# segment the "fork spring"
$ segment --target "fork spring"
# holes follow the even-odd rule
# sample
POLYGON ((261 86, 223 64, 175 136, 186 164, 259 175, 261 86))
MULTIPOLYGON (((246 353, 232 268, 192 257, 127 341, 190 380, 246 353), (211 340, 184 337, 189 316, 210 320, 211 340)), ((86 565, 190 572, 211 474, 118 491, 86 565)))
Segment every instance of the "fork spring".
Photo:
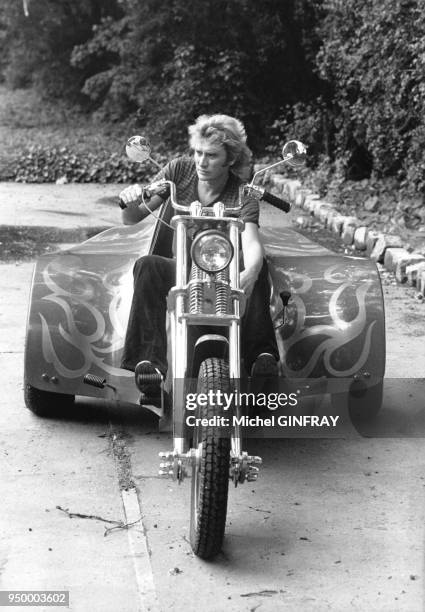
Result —
POLYGON ((203 275, 202 271, 192 262, 191 277, 191 283, 189 293, 189 313, 201 313, 204 295, 204 286, 202 281, 203 275))
POLYGON ((216 302, 215 306, 216 314, 227 314, 229 311, 229 300, 230 296, 229 275, 228 269, 218 272, 216 279, 216 302))

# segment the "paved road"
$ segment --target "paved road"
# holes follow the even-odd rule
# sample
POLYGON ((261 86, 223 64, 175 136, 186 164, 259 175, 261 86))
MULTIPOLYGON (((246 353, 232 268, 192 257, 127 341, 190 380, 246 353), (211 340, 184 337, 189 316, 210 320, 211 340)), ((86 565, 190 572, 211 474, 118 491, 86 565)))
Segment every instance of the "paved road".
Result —
POLYGON ((59 227, 63 229, 72 229, 80 227, 109 227, 120 223, 120 211, 116 203, 116 196, 124 185, 104 184, 77 184, 67 185, 45 184, 29 184, 6 182, 0 183, 0 224, 5 225, 37 226, 44 227, 59 227))
MULTIPOLYGON (((424 609, 423 586, 424 532, 424 429, 423 406, 416 400, 423 395, 424 347, 423 305, 415 301, 413 292, 385 281, 384 290, 387 308, 388 359, 387 376, 399 379, 388 381, 383 413, 378 418, 379 431, 391 432, 391 437, 362 438, 352 430, 344 439, 320 439, 252 440, 250 450, 265 459, 259 482, 231 490, 224 553, 208 564, 193 556, 188 543, 188 513, 189 481, 181 486, 157 478, 158 451, 170 448, 170 436, 157 433, 155 418, 130 406, 115 407, 79 401, 73 418, 43 421, 26 412, 22 397, 22 365, 26 306, 33 264, 27 263, 16 265, 0 264, 0 357, 3 391, 0 401, 0 455, 2 459, 2 499, 0 557, 0 589, 69 589, 72 611, 133 612, 138 610, 211 611, 336 611, 366 610, 419 612, 424 609), (118 484, 135 483, 137 495, 123 493, 118 484), (128 530, 119 529, 119 523, 136 521, 143 518, 128 530), (418 380, 403 381, 402 376, 418 380)), ((106 220, 117 213, 109 201, 96 202, 97 194, 86 195, 83 214, 101 204, 106 220)), ((37 210, 50 210, 54 203, 40 194, 32 213, 33 225, 43 225, 37 210)), ((284 217, 273 212, 262 219, 275 225, 284 217)), ((85 216, 77 215, 72 222, 83 225, 85 216)), ((98 197, 106 198, 117 192, 112 189, 98 197)))

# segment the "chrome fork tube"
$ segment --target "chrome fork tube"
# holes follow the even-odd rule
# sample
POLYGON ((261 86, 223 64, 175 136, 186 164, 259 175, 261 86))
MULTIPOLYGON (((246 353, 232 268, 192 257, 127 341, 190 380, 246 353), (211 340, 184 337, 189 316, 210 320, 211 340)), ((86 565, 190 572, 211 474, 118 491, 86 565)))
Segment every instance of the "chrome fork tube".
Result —
POLYGON ((178 288, 182 288, 186 282, 187 261, 186 244, 186 228, 184 223, 181 219, 176 222, 176 285, 178 288))
MULTIPOLYGON (((176 296, 175 310, 172 317, 173 369, 173 377, 174 381, 173 390, 173 426, 174 448, 175 452, 180 453, 186 452, 185 444, 185 440, 182 435, 185 410, 184 400, 185 401, 184 383, 187 372, 187 321, 180 316, 184 313, 184 295, 181 294, 176 296)), ((177 221, 176 228, 176 288, 181 289, 186 285, 187 277, 186 228, 182 221, 177 221)))
MULTIPOLYGON (((236 318, 230 325, 229 332, 229 375, 234 387, 233 391, 237 392, 239 398, 241 368, 240 367, 241 356, 240 351, 240 305, 238 299, 233 298, 232 311, 236 318)), ((239 241, 240 239, 238 225, 231 223, 229 234, 230 240, 234 249, 234 256, 230 266, 230 286, 235 289, 239 289, 240 285, 239 278, 239 241)), ((239 457, 241 453, 241 425, 235 424, 233 428, 231 439, 231 446, 233 455, 239 457)), ((235 404, 235 415, 239 421, 241 409, 238 400, 235 404)))
POLYGON ((240 285, 239 284, 239 232, 238 225, 234 223, 230 222, 229 237, 234 249, 234 256, 229 268, 230 281, 232 288, 238 289, 240 285))

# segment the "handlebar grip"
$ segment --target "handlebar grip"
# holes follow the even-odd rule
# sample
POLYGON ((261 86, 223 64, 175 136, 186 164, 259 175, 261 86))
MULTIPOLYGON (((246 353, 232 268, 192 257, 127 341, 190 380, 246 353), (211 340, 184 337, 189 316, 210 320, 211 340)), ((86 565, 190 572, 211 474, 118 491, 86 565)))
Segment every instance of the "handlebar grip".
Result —
POLYGON ((163 199, 164 201, 169 198, 170 194, 170 189, 169 185, 165 185, 165 186, 154 194, 151 195, 157 195, 163 199))
MULTIPOLYGON (((165 185, 161 190, 154 192, 156 193, 151 193, 148 187, 144 189, 145 196, 149 199, 154 195, 158 195, 159 196, 165 201, 170 195, 170 189, 168 185, 165 185)), ((119 203, 118 201, 119 207, 123 210, 127 208, 127 207, 126 203, 120 198, 119 199, 119 203)))
POLYGON ((266 191, 264 191, 264 192, 261 199, 267 202, 277 208, 285 212, 289 212, 291 209, 291 204, 288 202, 266 191))

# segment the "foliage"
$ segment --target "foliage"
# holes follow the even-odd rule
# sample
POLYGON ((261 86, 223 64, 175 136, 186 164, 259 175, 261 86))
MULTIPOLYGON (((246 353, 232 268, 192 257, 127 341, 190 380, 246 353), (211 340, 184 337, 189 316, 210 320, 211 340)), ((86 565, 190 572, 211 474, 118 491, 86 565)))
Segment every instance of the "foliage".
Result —
POLYGON ((308 161, 310 165, 316 165, 320 157, 323 153, 330 158, 332 145, 330 134, 330 121, 325 103, 321 97, 311 102, 306 103, 300 102, 290 105, 281 110, 278 116, 270 127, 270 144, 268 147, 269 152, 277 151, 282 142, 286 140, 293 139, 301 140, 307 147, 308 151, 308 161))
POLYGON ((405 186, 425 190, 425 152, 423 147, 425 106, 425 85, 423 79, 425 68, 425 16, 421 3, 416 0, 359 0, 354 4, 336 0, 327 0, 318 26, 323 44, 317 59, 320 76, 332 84, 333 96, 328 102, 333 121, 334 156, 346 156, 348 175, 354 179, 370 175, 371 170, 377 177, 396 176, 405 186))
MULTIPOLYGON (((8 180, 17 174, 19 159, 25 160, 28 149, 36 144, 39 149, 60 149, 65 147, 84 162, 94 153, 104 159, 112 154, 121 153, 124 158, 123 145, 127 138, 135 132, 131 123, 113 124, 114 123, 102 124, 91 117, 78 111, 66 100, 51 102, 45 100, 33 89, 20 89, 10 90, 4 85, 0 85, 0 140, 2 144, 0 151, 0 180, 8 180)), ((36 174, 41 176, 41 169, 36 174)))
POLYGON ((50 148, 37 145, 25 150, 8 165, 4 171, 4 175, 0 176, 0 180, 11 179, 17 182, 32 183, 54 182, 59 179, 65 182, 91 182, 106 183, 111 182, 115 183, 145 181, 156 172, 147 163, 142 166, 129 162, 123 154, 105 152, 96 154, 91 153, 79 155, 65 147, 59 148, 50 148))
POLYGON ((265 145, 265 127, 273 121, 281 105, 309 99, 318 82, 312 70, 317 38, 311 36, 312 14, 307 0, 266 0, 260 4, 254 0, 128 0, 37 0, 30 3, 30 18, 25 18, 17 0, 5 0, 6 5, 0 12, 0 26, 4 26, 6 37, 0 40, 0 48, 9 61, 3 73, 9 84, 20 86, 36 82, 48 96, 69 96, 81 93, 88 109, 109 121, 117 121, 132 115, 167 147, 175 148, 185 142, 187 125, 200 113, 225 112, 238 115, 247 125, 251 146, 258 149, 265 145))
POLYGON ((115 15, 119 13, 118 0, 35 0, 29 4, 29 17, 24 16, 21 2, 14 0, 3 0, 0 12, 0 54, 3 59, 3 76, 10 87, 21 87, 34 84, 50 98, 65 96, 77 96, 87 75, 84 71, 75 70, 70 63, 71 49, 91 37, 93 24, 98 23, 102 17, 111 14, 115 15))
POLYGON ((96 103, 104 117, 118 118, 135 112, 140 125, 163 141, 165 147, 181 145, 186 139, 186 127, 199 113, 224 112, 238 115, 246 124, 251 137, 251 145, 259 147, 264 143, 264 130, 283 100, 293 104, 299 97, 304 97, 311 84, 307 85, 312 70, 300 42, 298 19, 306 3, 302 0, 293 0, 283 5, 277 0, 268 0, 260 6, 252 0, 205 0, 201 4, 196 0, 146 0, 142 3, 127 0, 126 15, 119 20, 105 19, 95 30, 92 39, 73 50, 72 61, 74 67, 81 69, 100 60, 108 66, 87 79, 83 91, 96 103))
MULTIPOLYGON (((282 141, 294 136, 309 144, 310 167, 320 170, 324 180, 335 168, 338 182, 344 176, 349 179, 396 177, 403 190, 425 192, 425 87, 423 76, 425 69, 425 14, 419 0, 359 0, 355 3, 337 0, 227 0, 33 0, 30 4, 30 15, 27 19, 18 0, 3 0, 0 9, 0 71, 9 86, 37 85, 47 97, 77 98, 86 110, 106 123, 125 122, 150 135, 164 153, 180 149, 186 141, 188 124, 200 113, 223 112, 236 115, 245 122, 253 150, 275 155, 282 141)), ((80 174, 85 181, 89 172, 83 164, 80 174)), ((28 176, 40 176, 31 165, 28 176)), ((92 163, 107 164, 96 157, 92 163)))

